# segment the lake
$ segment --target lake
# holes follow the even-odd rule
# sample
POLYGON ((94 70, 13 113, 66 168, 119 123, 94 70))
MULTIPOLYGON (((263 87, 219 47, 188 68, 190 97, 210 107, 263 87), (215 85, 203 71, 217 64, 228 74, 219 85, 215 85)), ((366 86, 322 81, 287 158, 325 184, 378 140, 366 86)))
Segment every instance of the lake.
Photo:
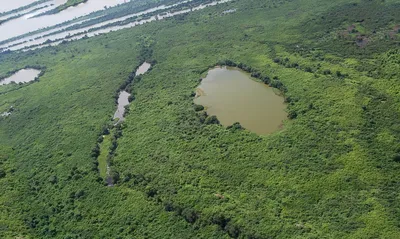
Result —
POLYGON ((222 125, 227 126, 231 125, 237 121, 245 128, 255 133, 262 135, 269 134, 280 129, 284 120, 287 118, 286 106, 284 103, 284 98, 276 93, 276 90, 266 85, 251 78, 249 74, 242 71, 236 68, 218 67, 209 71, 207 77, 203 79, 197 90, 197 95, 194 101, 196 104, 204 106, 208 114, 217 116, 222 125))

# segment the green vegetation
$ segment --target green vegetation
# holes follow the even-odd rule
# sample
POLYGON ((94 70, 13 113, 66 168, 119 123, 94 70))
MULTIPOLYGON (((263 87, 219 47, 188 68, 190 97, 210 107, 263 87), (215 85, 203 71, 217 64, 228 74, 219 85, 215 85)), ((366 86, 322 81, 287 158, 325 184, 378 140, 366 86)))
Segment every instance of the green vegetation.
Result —
POLYGON ((70 7, 73 7, 78 5, 82 3, 85 3, 89 0, 68 0, 66 3, 59 6, 55 9, 51 11, 48 11, 45 15, 51 14, 55 14, 64 10, 70 7))
POLYGON ((373 43, 360 47, 354 38, 337 38, 315 39, 326 27, 340 31, 346 26, 340 18, 345 9, 348 22, 366 34, 371 28, 383 32, 399 24, 396 1, 338 1, 304 0, 295 1, 237 0, 200 11, 129 29, 31 52, 0 54, 0 76, 31 65, 46 67, 46 71, 35 84, 0 86, 0 113, 14 107, 11 115, 0 120, 0 238, 328 238, 397 238, 400 233, 400 145, 400 99, 398 33, 392 38, 375 38, 373 43), (263 137, 249 132, 238 124, 225 128, 213 117, 206 117, 201 109, 193 105, 194 91, 209 68, 221 62, 234 62, 281 91, 287 101, 289 118, 280 132, 263 137), (115 108, 115 96, 121 87, 125 88, 130 75, 144 60, 153 62, 152 71, 127 83, 134 96, 126 120, 118 129, 117 143, 111 156, 114 187, 106 187, 98 169, 98 152, 102 158, 104 145, 93 154, 106 125, 110 125, 115 108), (371 19, 358 24, 356 17, 361 10, 371 19), (221 14, 228 9, 238 9, 233 14, 221 14))
POLYGON ((18 13, 22 11, 26 10, 30 8, 37 7, 35 6, 51 1, 49 0, 38 0, 36 1, 35 1, 30 4, 20 7, 19 8, 4 12, 0 13, 0 17, 1 17, 18 13))
MULTIPOLYGON (((27 37, 45 32, 51 30, 67 26, 74 23, 81 22, 81 23, 73 25, 62 30, 56 31, 44 35, 41 37, 48 36, 70 30, 74 30, 90 26, 106 21, 147 10, 151 8, 156 7, 162 4, 173 4, 178 0, 138 0, 136 1, 132 1, 102 10, 98 11, 57 24, 49 27, 43 28, 1 41, 0 40, 0 45, 8 43, 27 37)), ((97 30, 101 29, 105 27, 116 26, 122 24, 126 24, 133 21, 137 20, 137 19, 141 20, 143 18, 137 17, 132 17, 125 21, 118 22, 113 24, 108 24, 102 27, 91 28, 89 31, 97 30)), ((50 14, 55 14, 59 12, 56 8, 55 10, 48 11, 41 14, 35 15, 35 17, 39 17, 50 14)), ((201 1, 202 0, 196 0, 191 3, 182 4, 185 6, 191 5, 201 1)), ((28 42, 28 40, 18 43, 11 45, 14 46, 28 42)), ((148 18, 154 14, 145 14, 146 15, 142 16, 148 18)), ((35 37, 35 39, 42 38, 40 37, 35 37)), ((75 35, 81 35, 80 33, 75 35)))
POLYGON ((39 15, 36 17, 46 15, 56 14, 70 7, 76 6, 82 3, 85 3, 89 0, 69 0, 64 4, 63 4, 52 10, 50 10, 46 12, 39 15))
MULTIPOLYGON (((105 135, 102 143, 99 149, 100 151, 100 156, 99 154, 98 159, 99 167, 98 165, 100 177, 105 178, 107 177, 107 158, 109 154, 111 144, 111 140, 109 135, 105 135)), ((101 137, 103 137, 102 135, 101 137)))
POLYGON ((4 24, 5 23, 14 19, 16 19, 26 15, 28 15, 37 11, 48 7, 48 5, 44 5, 46 6, 43 6, 35 8, 28 12, 15 15, 13 15, 5 19, 1 20, 0 21, 0 25, 4 24))

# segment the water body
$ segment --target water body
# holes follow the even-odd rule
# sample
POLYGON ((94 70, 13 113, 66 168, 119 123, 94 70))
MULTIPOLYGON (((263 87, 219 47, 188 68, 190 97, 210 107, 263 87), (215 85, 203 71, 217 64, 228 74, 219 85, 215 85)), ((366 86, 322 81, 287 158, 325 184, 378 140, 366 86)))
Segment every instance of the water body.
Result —
POLYGON ((117 110, 114 115, 114 119, 118 119, 118 122, 122 122, 124 120, 125 106, 129 105, 129 96, 132 95, 125 91, 121 91, 118 98, 118 105, 117 110))
MULTIPOLYGON (((84 37, 92 37, 97 35, 119 30, 129 28, 148 23, 153 21, 160 20, 182 14, 204 9, 204 8, 231 1, 232 0, 220 0, 222 1, 217 1, 206 4, 202 4, 196 7, 189 9, 173 12, 168 11, 168 7, 169 8, 173 7, 189 1, 180 2, 169 6, 162 5, 158 7, 146 10, 142 12, 111 20, 96 24, 89 27, 73 30, 63 32, 41 38, 36 39, 32 39, 32 37, 28 37, 22 40, 18 40, 8 44, 0 46, 0 47, 7 48, 13 51, 15 50, 19 50, 25 47, 31 47, 27 50, 33 50, 48 46, 55 46, 59 44, 63 41, 69 41, 76 40, 80 39, 84 37), (107 27, 90 32, 85 32, 88 30, 95 27, 99 27, 104 26, 108 23, 112 23, 124 20, 132 16, 137 16, 158 10, 162 10, 164 9, 167 11, 162 14, 157 15, 144 20, 136 21, 123 25, 107 27), (51 43, 44 43, 48 40, 55 41, 51 43), (22 44, 14 45, 17 42, 19 42, 22 44), (69 37, 70 35, 74 35, 73 37, 69 37), (39 46, 33 46, 39 44, 39 46), (27 38, 29 39, 27 42, 27 38)), ((42 36, 48 33, 40 33, 39 36, 42 36)), ((57 31, 58 29, 49 31, 51 32, 57 31)))
MULTIPOLYGON (((20 35, 42 28, 48 27, 57 24, 82 16, 89 14, 89 13, 103 9, 106 5, 108 7, 123 3, 127 0, 90 0, 84 4, 80 4, 74 7, 67 8, 67 9, 59 13, 53 15, 49 15, 43 16, 36 18, 31 18, 27 19, 22 17, 11 21, 7 22, 0 26, 0 41, 5 40, 12 37, 20 35)), ((4 4, 3 9, 10 9, 15 8, 16 4, 14 1, 2 1, 1 5, 4 4)), ((67 0, 54 0, 47 3, 50 4, 54 4, 53 8, 65 3, 67 0)), ((32 1, 21 1, 21 4, 17 6, 21 6, 27 3, 29 4, 32 1)))
MULTIPOLYGON (((118 106, 113 118, 118 120, 117 124, 118 123, 123 122, 125 118, 124 119, 125 108, 128 104, 129 106, 129 98, 131 94, 125 91, 121 91, 118 98, 118 106)), ((135 75, 138 76, 144 74, 151 68, 151 64, 145 62, 136 70, 135 75)))
POLYGON ((1 117, 6 117, 11 115, 11 113, 9 112, 4 112, 0 114, 1 117))
POLYGON ((244 128, 261 135, 265 135, 279 130, 282 125, 283 120, 287 119, 286 107, 284 103, 284 98, 276 94, 272 88, 264 84, 254 80, 246 73, 236 68, 219 67, 209 71, 207 76, 202 82, 197 91, 197 96, 194 100, 196 104, 203 105, 206 109, 208 115, 215 115, 225 127, 238 121, 244 128))
POLYGON ((14 9, 16 9, 22 6, 28 5, 36 1, 37 0, 15 0, 13 1, 2 1, 2 3, 0 5, 0 12, 5 12, 10 11, 14 9))
POLYGON ((151 64, 146 62, 144 62, 136 71, 135 75, 137 76, 145 74, 151 67, 151 64))
POLYGON ((41 71, 34 69, 22 69, 11 76, 2 80, 0 80, 0 85, 4 85, 9 84, 13 82, 18 83, 26 83, 35 80, 35 78, 39 75, 41 71))

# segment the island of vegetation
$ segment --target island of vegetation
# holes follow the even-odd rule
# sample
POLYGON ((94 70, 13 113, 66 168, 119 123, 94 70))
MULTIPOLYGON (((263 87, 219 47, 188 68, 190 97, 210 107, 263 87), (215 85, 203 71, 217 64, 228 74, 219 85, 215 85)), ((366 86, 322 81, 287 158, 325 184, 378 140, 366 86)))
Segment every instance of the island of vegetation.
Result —
POLYGON ((57 7, 53 9, 42 13, 37 15, 35 15, 35 17, 39 17, 47 15, 51 15, 56 14, 65 10, 68 8, 76 6, 83 3, 85 3, 89 0, 67 0, 67 2, 58 6, 57 7))

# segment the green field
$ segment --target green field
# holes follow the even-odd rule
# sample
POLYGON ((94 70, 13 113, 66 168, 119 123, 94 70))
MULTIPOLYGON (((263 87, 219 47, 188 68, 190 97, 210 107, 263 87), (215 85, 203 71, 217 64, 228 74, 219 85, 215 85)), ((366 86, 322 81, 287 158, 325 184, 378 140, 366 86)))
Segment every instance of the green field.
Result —
MULTIPOLYGON (((25 53, 0 54, 0 77, 27 66, 47 67, 45 73, 36 83, 0 86, 0 114, 13 106, 14 110, 10 116, 0 118, 0 238, 287 238, 400 238, 400 62, 399 33, 392 33, 394 26, 400 24, 399 3, 393 0, 380 1, 254 0, 236 0, 199 11, 91 38, 25 53), (286 120, 281 131, 265 136, 259 136, 244 129, 205 123, 193 107, 193 93, 207 70, 215 64, 232 62, 244 64, 251 72, 273 80, 271 84, 280 85, 287 103, 290 120, 286 120), (112 123, 116 96, 133 71, 145 60, 154 63, 151 71, 136 79, 128 88, 135 97, 118 134, 112 128, 110 137, 117 135, 117 145, 110 162, 115 186, 107 187, 104 182, 104 168, 99 172, 96 148, 105 128, 112 123), (235 13, 223 14, 228 9, 237 9, 235 13)), ((104 157, 106 146, 100 145, 100 157, 104 157)))

